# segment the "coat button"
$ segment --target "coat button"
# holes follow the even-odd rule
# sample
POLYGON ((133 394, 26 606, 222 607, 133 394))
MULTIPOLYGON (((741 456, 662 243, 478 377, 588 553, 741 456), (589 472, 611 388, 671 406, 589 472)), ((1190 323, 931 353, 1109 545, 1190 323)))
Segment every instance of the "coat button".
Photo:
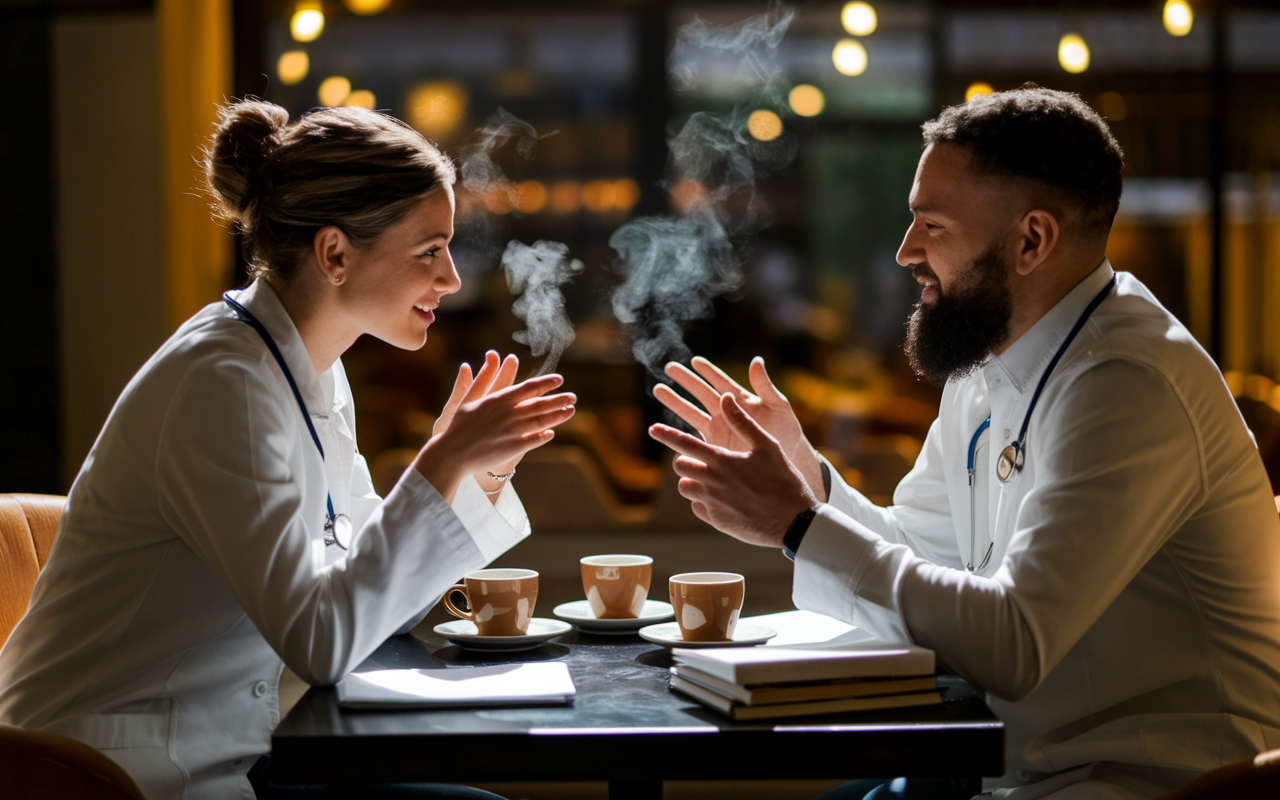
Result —
POLYGON ((1021 770, 1014 770, 1014 777, 1018 780, 1023 782, 1027 782, 1031 780, 1031 776, 1028 772, 1021 770))
POLYGON ((263 697, 267 692, 269 688, 266 681, 260 681, 253 686, 253 693, 255 697, 263 697))
POLYGON ((236 759, 233 763, 233 767, 239 768, 243 763, 243 760, 241 759, 236 759))

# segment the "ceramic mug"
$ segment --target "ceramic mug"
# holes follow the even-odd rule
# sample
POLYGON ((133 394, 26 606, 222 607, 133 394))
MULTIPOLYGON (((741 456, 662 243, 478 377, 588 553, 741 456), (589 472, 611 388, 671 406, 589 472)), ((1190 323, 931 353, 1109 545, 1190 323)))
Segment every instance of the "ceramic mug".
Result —
POLYGON ((474 622, 480 636, 521 636, 527 634, 538 593, 538 573, 532 570, 520 569, 483 569, 464 574, 462 583, 451 587, 445 594, 443 600, 447 610, 455 616, 474 622), (455 593, 462 594, 470 611, 461 611, 451 600, 455 593))
POLYGON ((726 641, 732 638, 744 599, 745 579, 741 574, 718 572, 681 573, 671 577, 669 583, 671 602, 683 639, 687 641, 726 641))
POLYGON ((634 619, 640 616, 650 587, 653 561, 651 557, 639 555, 598 555, 581 558, 580 564, 583 588, 594 616, 598 619, 634 619))

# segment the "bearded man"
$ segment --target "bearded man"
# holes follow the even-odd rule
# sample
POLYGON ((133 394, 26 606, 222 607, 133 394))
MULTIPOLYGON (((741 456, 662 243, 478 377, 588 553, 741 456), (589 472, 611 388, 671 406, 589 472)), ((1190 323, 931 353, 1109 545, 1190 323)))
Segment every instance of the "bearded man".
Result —
MULTIPOLYGON (((795 562, 793 597, 797 607, 836 617, 890 641, 912 642, 933 649, 941 662, 982 689, 1006 725, 1007 773, 984 788, 1007 798, 1152 798, 1218 766, 1280 746, 1280 524, 1261 459, 1217 367, 1186 330, 1135 277, 1112 269, 1104 251, 1121 192, 1122 153, 1103 120, 1075 95, 1028 86, 954 106, 924 125, 924 147, 909 199, 913 218, 897 257, 924 288, 908 325, 907 354, 920 376, 945 385, 940 410, 914 468, 897 487, 892 507, 879 507, 843 482, 806 441, 793 413, 756 359, 749 393, 703 359, 667 370, 704 408, 662 386, 658 399, 702 433, 701 439, 658 424, 650 434, 679 453, 680 489, 700 518, 740 540, 783 549, 795 562)), ((977 786, 902 781, 848 784, 833 797, 970 797, 977 786)))

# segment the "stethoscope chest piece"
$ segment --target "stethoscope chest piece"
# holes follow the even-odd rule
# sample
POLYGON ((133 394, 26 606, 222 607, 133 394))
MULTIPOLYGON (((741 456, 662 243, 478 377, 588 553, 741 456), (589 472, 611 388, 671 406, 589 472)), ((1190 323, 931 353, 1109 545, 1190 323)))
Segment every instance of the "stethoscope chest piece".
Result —
POLYGON ((1007 483, 1015 473, 1022 469, 1024 457, 1024 451, 1020 442, 1016 441, 1002 450, 997 461, 996 470, 998 479, 1003 483, 1007 483))
POLYGON ((335 544, 344 550, 348 549, 352 536, 353 528, 351 520, 346 514, 339 514, 326 520, 324 527, 325 534, 324 542, 327 546, 335 544))

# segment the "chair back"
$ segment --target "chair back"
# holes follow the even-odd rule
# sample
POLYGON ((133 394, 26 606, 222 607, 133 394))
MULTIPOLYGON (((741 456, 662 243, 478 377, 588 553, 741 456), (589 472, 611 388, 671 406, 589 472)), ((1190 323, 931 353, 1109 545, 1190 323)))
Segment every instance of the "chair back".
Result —
POLYGON ((6 641, 19 620, 27 610, 36 579, 47 560, 59 527, 66 500, 63 496, 28 494, 0 494, 0 647, 6 641))

